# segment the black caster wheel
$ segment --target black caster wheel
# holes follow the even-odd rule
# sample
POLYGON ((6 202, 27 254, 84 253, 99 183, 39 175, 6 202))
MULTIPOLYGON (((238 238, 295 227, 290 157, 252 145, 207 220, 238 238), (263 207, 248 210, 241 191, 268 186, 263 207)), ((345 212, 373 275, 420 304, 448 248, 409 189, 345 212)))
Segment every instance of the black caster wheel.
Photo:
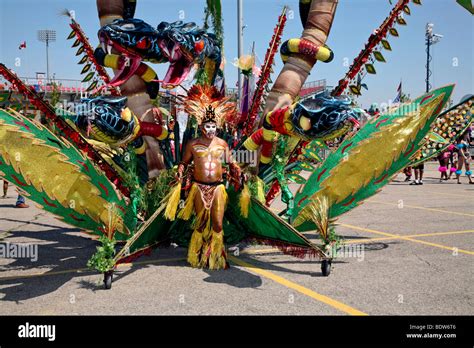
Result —
POLYGON ((112 285, 113 273, 113 271, 109 271, 104 273, 104 285, 105 289, 111 289, 112 285))
POLYGON ((321 269, 323 276, 327 276, 326 277, 330 275, 332 262, 331 260, 323 260, 321 264, 321 269))

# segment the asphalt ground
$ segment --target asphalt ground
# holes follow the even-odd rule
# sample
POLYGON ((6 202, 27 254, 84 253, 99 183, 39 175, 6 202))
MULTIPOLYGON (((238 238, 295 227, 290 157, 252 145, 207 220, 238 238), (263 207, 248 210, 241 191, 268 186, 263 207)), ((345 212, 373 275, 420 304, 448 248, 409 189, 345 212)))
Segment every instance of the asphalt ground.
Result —
MULTIPOLYGON (((16 196, 14 188, 10 188, 9 197, 0 201, 0 242, 38 244, 37 260, 22 258, 0 258, 0 315, 26 314, 31 315, 113 314, 274 315, 474 315, 474 185, 467 185, 467 178, 463 177, 464 184, 458 186, 454 180, 439 183, 436 163, 429 163, 423 186, 411 186, 404 182, 401 174, 378 194, 339 219, 337 231, 344 239, 346 254, 333 261, 331 275, 323 277, 319 260, 293 258, 267 246, 240 246, 239 255, 230 254, 231 269, 224 271, 210 271, 190 268, 185 261, 185 248, 160 248, 130 264, 120 265, 115 274, 112 290, 103 290, 102 275, 86 268, 87 259, 94 253, 97 243, 79 230, 66 225, 35 207, 24 209, 13 208, 16 196)), ((315 233, 308 233, 314 239, 315 233)))

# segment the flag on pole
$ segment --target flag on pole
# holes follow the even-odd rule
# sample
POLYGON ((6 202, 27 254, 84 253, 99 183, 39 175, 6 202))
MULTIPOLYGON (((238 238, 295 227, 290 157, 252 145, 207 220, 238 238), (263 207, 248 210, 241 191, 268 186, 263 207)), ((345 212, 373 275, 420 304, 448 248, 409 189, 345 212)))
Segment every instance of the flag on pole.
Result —
POLYGON ((394 103, 399 103, 401 102, 402 90, 402 82, 400 82, 400 83, 397 90, 397 95, 395 99, 394 98, 394 103))
POLYGON ((26 48, 26 41, 24 41, 19 45, 19 49, 21 50, 26 48))

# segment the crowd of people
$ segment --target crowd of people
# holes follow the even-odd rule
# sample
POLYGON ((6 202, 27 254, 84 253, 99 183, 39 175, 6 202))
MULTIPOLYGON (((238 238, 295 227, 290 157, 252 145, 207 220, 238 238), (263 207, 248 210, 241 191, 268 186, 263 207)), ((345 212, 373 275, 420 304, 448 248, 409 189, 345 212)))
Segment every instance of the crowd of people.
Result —
MULTIPOLYGON (((457 180, 457 184, 462 184, 461 179, 463 172, 468 179, 468 184, 474 184, 472 177, 472 171, 470 165, 472 160, 469 148, 472 140, 471 133, 471 129, 469 129, 460 137, 459 137, 455 144, 450 144, 447 149, 438 155, 437 159, 439 163, 440 182, 450 180, 455 174, 454 179, 457 180)), ((408 167, 404 169, 405 181, 408 182, 412 181, 409 185, 423 185, 424 162, 413 167, 408 167), (414 172, 414 182, 412 179, 412 175, 414 172)))

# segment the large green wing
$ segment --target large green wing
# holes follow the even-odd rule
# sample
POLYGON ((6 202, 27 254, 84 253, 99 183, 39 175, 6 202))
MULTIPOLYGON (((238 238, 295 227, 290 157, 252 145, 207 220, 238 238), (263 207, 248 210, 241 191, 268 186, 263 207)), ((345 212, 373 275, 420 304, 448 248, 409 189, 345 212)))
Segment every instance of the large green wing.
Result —
POLYGON ((121 240, 126 239, 135 230, 136 218, 131 208, 101 171, 84 155, 65 139, 55 135, 39 123, 31 120, 13 111, 0 110, 0 176, 19 188, 33 201, 39 204, 41 208, 56 215, 67 223, 98 234, 102 233, 103 226, 109 224, 112 216, 118 216, 116 239, 121 240))
POLYGON ((392 112, 370 121, 357 133, 351 138, 344 141, 335 152, 331 153, 322 165, 308 178, 307 182, 297 193, 295 199, 295 208, 292 217, 293 225, 298 227, 300 231, 316 228, 311 221, 311 208, 308 204, 327 197, 330 209, 329 217, 334 218, 350 210, 375 193, 390 181, 392 176, 409 164, 413 156, 419 149, 423 139, 429 131, 431 125, 450 97, 454 86, 450 85, 436 90, 417 99, 412 103, 403 105, 392 112))

